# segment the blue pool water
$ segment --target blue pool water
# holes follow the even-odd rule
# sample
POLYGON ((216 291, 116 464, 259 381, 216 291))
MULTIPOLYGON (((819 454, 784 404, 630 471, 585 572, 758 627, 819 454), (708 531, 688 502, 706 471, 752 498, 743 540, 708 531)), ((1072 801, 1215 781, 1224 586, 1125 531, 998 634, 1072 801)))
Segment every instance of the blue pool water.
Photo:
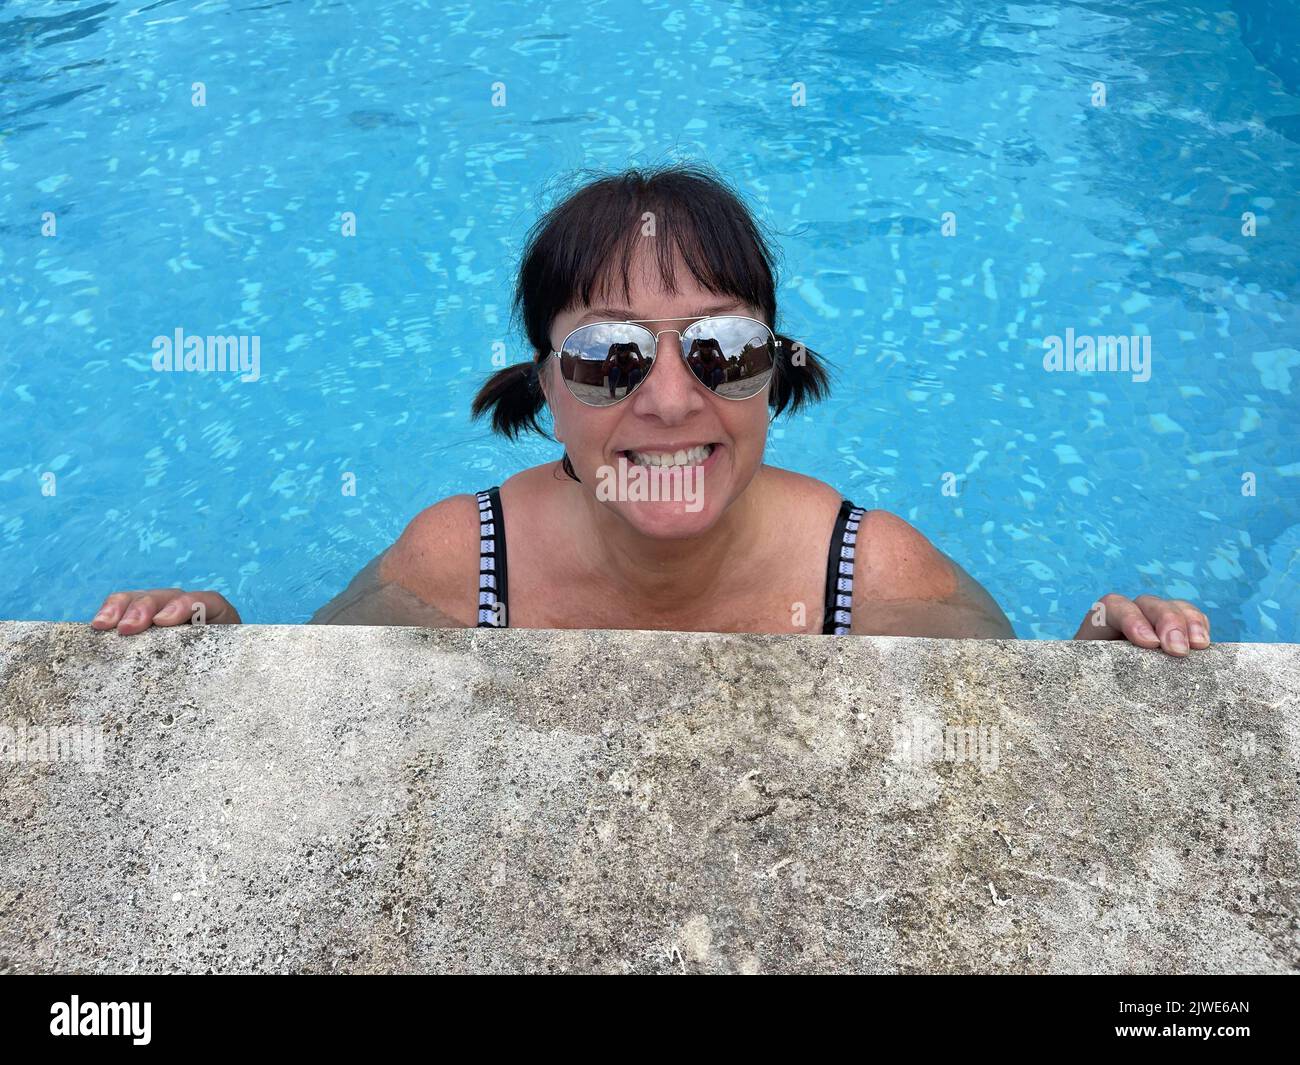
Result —
POLYGON ((1202 603, 1220 640, 1300 640, 1300 245, 1296 204, 1300 103, 1295 4, 1286 1, 1007 4, 985 0, 613 3, 161 2, 0 2, 0 618, 84 619, 110 589, 171 584, 222 590, 251 622, 302 622, 431 501, 488 486, 560 452, 551 440, 504 444, 467 417, 497 343, 525 357, 507 305, 522 238, 557 174, 687 158, 710 159, 782 235, 781 327, 836 364, 835 397, 773 429, 768 461, 828 480, 857 502, 904 515, 987 586, 1025 637, 1068 637, 1098 594, 1149 591, 1202 603), (175 331, 260 337, 260 380, 153 372, 151 340, 175 331), (1043 338, 1074 334, 1150 336, 1152 376, 1045 372, 1043 338), (357 237, 340 236, 342 212, 356 212, 357 237), (339 490, 345 471, 358 477, 355 497, 339 490), (506 107, 491 106, 494 82, 505 84, 506 107), (941 233, 943 211, 956 213, 956 234, 941 233), (806 107, 791 106, 794 82, 805 85, 806 107), (206 107, 192 106, 193 83, 206 86, 206 107), (1243 212, 1256 215, 1256 236, 1242 235, 1243 212))

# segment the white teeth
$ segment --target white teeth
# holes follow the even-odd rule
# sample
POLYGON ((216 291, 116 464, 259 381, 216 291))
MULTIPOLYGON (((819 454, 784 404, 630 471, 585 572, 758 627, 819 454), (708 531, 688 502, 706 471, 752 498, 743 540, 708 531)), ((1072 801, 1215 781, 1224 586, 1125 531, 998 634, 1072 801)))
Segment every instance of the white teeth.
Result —
POLYGON ((652 466, 667 467, 695 465, 705 462, 714 449, 714 445, 710 444, 677 451, 675 453, 627 451, 627 455, 634 464, 642 466, 652 466))

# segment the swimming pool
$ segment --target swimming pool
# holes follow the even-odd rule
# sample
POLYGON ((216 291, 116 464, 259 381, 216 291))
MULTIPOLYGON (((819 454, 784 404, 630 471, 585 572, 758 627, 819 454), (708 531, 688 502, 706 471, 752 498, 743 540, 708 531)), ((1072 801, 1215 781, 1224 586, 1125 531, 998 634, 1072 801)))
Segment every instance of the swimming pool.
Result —
POLYGON ((526 357, 508 310, 520 241, 557 173, 685 158, 709 159, 777 230, 784 253, 780 327, 835 363, 833 399, 774 426, 767 460, 827 480, 857 502, 902 514, 987 586, 1024 637, 1068 638, 1095 597, 1110 590, 1187 598, 1208 610, 1217 640, 1300 640, 1300 242, 1296 241, 1300 73, 1280 42, 1296 40, 1296 16, 1279 3, 806 2, 769 6, 710 2, 631 4, 161 3, 27 3, 0 11, 0 618, 85 620, 110 589, 176 584, 222 591, 251 622, 303 622, 431 501, 499 483, 517 469, 560 456, 551 440, 508 445, 468 419, 469 400, 498 357, 526 357), (258 377, 154 371, 153 339, 184 334, 258 337, 258 377), (1045 370, 1045 341, 1068 335, 1150 337, 1150 374, 1045 370))

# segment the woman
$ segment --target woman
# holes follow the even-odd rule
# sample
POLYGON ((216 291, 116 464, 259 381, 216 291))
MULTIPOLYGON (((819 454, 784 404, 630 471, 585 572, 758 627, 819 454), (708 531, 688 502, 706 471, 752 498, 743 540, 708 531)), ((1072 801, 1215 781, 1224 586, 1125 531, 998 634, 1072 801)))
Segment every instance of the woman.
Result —
MULTIPOLYGON (((540 429, 538 415, 547 406, 565 457, 512 475, 498 489, 453 496, 428 507, 312 621, 317 623, 637 629, 1012 638, 1012 625, 983 587, 906 522, 887 511, 858 509, 829 484, 762 463, 770 417, 799 409, 828 393, 828 377, 817 356, 774 330, 776 311, 772 254, 754 219, 733 192, 702 168, 683 166, 606 177, 587 185, 545 215, 530 232, 517 284, 516 305, 534 352, 532 360, 494 373, 476 397, 472 411, 508 437, 540 429), (645 372, 621 390, 608 372, 610 356, 633 346, 643 353, 645 372), (703 349, 716 357, 688 359, 703 349)), ((1111 594, 1088 610, 1075 639, 1121 639, 1179 656, 1210 644, 1206 615, 1185 601, 1111 594)), ((239 623, 238 611, 219 594, 171 589, 111 594, 91 624, 125 634, 184 622, 239 623)))

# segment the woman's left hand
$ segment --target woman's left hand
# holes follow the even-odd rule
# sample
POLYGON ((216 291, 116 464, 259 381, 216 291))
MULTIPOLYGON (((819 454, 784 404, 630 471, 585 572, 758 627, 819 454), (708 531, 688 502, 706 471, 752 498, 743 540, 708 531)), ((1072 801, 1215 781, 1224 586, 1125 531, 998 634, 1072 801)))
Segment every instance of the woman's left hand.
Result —
POLYGON ((1115 593, 1108 593, 1092 606, 1074 638, 1078 640, 1107 640, 1124 639, 1140 647, 1160 648, 1168 654, 1181 657, 1193 650, 1206 649, 1210 644, 1210 628, 1207 616, 1190 602, 1177 599, 1161 599, 1152 595, 1142 595, 1133 600, 1115 593))

